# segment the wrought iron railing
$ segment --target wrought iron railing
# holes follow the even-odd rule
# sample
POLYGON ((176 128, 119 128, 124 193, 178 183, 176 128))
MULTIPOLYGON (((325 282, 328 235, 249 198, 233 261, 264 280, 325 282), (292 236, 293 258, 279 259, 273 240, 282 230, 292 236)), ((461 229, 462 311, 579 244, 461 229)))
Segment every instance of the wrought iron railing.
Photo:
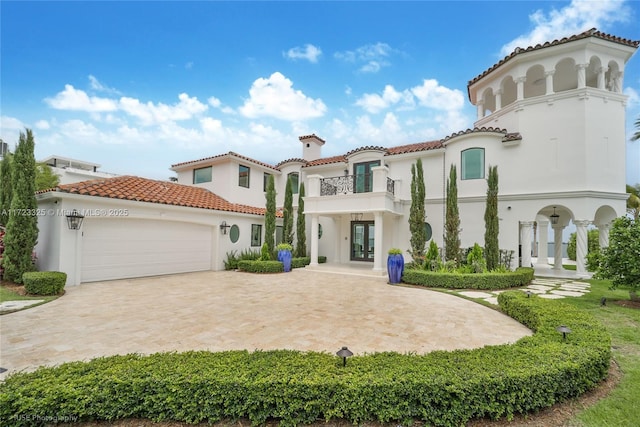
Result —
MULTIPOLYGON (((362 193, 374 191, 368 174, 366 175, 360 175, 356 176, 352 175, 348 175, 325 178, 321 179, 321 187, 320 196, 326 196, 347 194, 362 193)), ((386 188, 388 193, 394 194, 395 190, 395 181, 387 177, 387 184, 386 188)))

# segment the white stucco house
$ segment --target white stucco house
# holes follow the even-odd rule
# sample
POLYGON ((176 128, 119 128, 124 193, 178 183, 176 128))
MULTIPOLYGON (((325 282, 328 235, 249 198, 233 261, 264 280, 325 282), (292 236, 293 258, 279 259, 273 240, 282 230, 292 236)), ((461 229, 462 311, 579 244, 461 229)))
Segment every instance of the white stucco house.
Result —
POLYGON ((474 127, 433 141, 389 147, 365 146, 334 157, 322 157, 322 148, 327 142, 315 134, 300 137, 302 156, 272 165, 232 152, 172 165, 177 184, 128 176, 61 185, 57 188, 37 195, 40 209, 51 214, 39 216, 40 235, 37 250, 40 269, 66 271, 69 284, 100 280, 189 271, 222 269, 227 251, 259 248, 264 240, 265 181, 269 175, 275 176, 278 206, 282 206, 286 180, 305 184, 306 196, 307 240, 313 266, 320 254, 332 263, 365 265, 383 273, 388 248, 409 249, 410 168, 420 158, 424 165, 427 221, 433 241, 443 246, 445 186, 451 164, 457 167, 462 247, 483 244, 487 167, 498 166, 499 188, 500 248, 515 251, 514 264, 530 265, 534 239, 539 243, 538 259, 555 258, 554 268, 561 269, 561 232, 571 221, 577 229, 577 273, 584 274, 588 226, 599 227, 602 247, 607 245, 610 221, 625 213, 625 95, 621 92, 625 65, 640 43, 591 30, 571 37, 517 50, 468 82, 469 101, 478 108, 474 127), (86 215, 80 230, 69 230, 66 217, 74 208, 86 215), (546 254, 548 229, 553 228, 556 252, 546 254))
POLYGON ((116 176, 116 174, 109 173, 98 170, 102 165, 96 163, 64 157, 57 155, 52 155, 38 161, 51 167, 52 172, 58 176, 60 184, 65 184, 87 180, 101 178, 108 178, 116 176))

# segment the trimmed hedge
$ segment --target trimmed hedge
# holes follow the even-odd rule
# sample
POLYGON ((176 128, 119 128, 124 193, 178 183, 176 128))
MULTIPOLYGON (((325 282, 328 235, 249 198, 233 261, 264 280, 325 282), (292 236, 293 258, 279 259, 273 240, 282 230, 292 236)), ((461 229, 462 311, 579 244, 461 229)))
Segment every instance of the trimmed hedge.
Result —
POLYGON ((305 266, 310 264, 310 257, 294 257, 296 258, 292 258, 292 268, 300 268, 305 267, 305 266))
POLYGON ((501 293, 498 300, 503 310, 535 331, 534 336, 526 337, 511 345, 489 346, 475 350, 437 351, 425 355, 380 353, 352 357, 344 368, 340 359, 329 353, 287 351, 255 351, 160 353, 149 356, 134 355, 116 356, 41 368, 34 372, 12 374, 0 386, 0 419, 13 426, 44 425, 47 416, 80 421, 143 418, 156 421, 171 420, 193 423, 248 418, 255 426, 274 419, 287 426, 341 418, 355 424, 371 421, 409 423, 416 419, 438 426, 459 426, 474 418, 511 419, 515 414, 536 411, 590 390, 606 377, 610 358, 610 338, 604 328, 588 314, 569 305, 536 297, 527 298, 520 290, 501 293), (562 323, 573 330, 565 343, 555 328, 562 323))
POLYGON ((51 271, 44 271, 40 272, 26 272, 22 274, 22 279, 26 292, 33 295, 58 295, 63 291, 67 278, 67 274, 63 272, 51 271))
POLYGON ((283 272, 284 268, 283 264, 279 261, 242 260, 238 262, 238 269, 242 271, 254 273, 276 273, 283 272))
POLYGON ((419 269, 405 269, 402 279, 404 283, 436 288, 461 289, 502 289, 523 286, 528 284, 533 280, 534 274, 534 268, 520 267, 513 272, 497 273, 490 272, 486 273, 459 273, 435 272, 419 269))

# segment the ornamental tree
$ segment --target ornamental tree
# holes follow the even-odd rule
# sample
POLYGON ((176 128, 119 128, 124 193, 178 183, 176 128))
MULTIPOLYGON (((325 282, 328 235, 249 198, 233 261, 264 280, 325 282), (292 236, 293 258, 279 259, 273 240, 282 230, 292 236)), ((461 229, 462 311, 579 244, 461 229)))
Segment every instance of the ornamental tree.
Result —
POLYGON ((9 214, 11 205, 12 191, 12 157, 11 153, 7 152, 0 163, 0 225, 5 226, 7 225, 9 218, 9 214))
POLYGON ((299 188, 298 199, 298 208, 296 228, 296 235, 297 241, 295 255, 296 253, 296 257, 306 257, 306 218, 304 212, 304 204, 305 190, 304 183, 301 183, 299 188))
POLYGON ((496 269, 500 264, 499 241, 498 237, 499 231, 498 206, 498 175, 497 166, 490 167, 488 173, 488 184, 486 204, 484 219, 485 219, 484 253, 486 261, 486 266, 489 271, 496 269))
POLYGON ((265 229, 265 243, 267 246, 269 254, 273 254, 274 250, 275 242, 276 218, 276 194, 273 174, 268 177, 266 196, 265 229))
POLYGON ((456 166, 452 164, 450 170, 450 174, 447 181, 446 192, 445 236, 445 261, 454 261, 459 265, 460 241, 459 235, 460 225, 460 221, 457 200, 457 177, 456 166))
POLYGON ((621 286, 627 287, 633 292, 637 291, 640 287, 640 221, 625 217, 621 217, 614 220, 609 236, 609 246, 602 249, 598 268, 595 275, 596 278, 609 279, 612 281, 612 289, 621 286))
POLYGON ((293 208, 293 200, 291 180, 290 178, 287 178, 285 189, 284 203, 283 212, 283 242, 292 245, 293 241, 293 219, 294 215, 293 208))
POLYGON ((409 217, 408 221, 411 235, 410 241, 411 247, 410 253, 415 262, 422 263, 424 256, 426 241, 426 232, 424 223, 426 218, 425 207, 425 187, 423 175, 423 168, 421 159, 418 159, 415 164, 412 164, 411 169, 412 180, 411 183, 411 203, 409 217))
POLYGON ((26 133, 20 132, 19 141, 13 158, 12 177, 12 193, 9 218, 7 223, 4 241, 5 248, 2 261, 4 270, 3 279, 17 283, 22 283, 22 277, 23 273, 34 270, 32 255, 37 241, 38 232, 36 211, 37 205, 35 194, 35 177, 34 138, 31 130, 26 128, 26 133))

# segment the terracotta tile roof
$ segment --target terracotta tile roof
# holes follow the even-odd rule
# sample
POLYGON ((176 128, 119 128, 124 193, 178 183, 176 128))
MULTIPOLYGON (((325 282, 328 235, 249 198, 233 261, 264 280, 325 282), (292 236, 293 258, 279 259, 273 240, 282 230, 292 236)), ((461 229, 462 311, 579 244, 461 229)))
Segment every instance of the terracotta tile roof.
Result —
POLYGON ((431 150, 441 148, 443 147, 441 140, 437 140, 433 141, 430 141, 411 144, 387 148, 387 156, 391 155, 395 155, 415 152, 431 150))
POLYGON ((513 139, 508 140, 516 140, 522 138, 519 133, 508 133, 506 129, 497 128, 491 127, 485 127, 477 128, 468 129, 454 133, 446 137, 442 141, 443 143, 453 138, 464 135, 476 133, 500 133, 504 135, 503 140, 508 137, 513 139))
POLYGON ((299 136, 299 140, 302 141, 308 139, 317 139, 323 143, 327 142, 323 139, 314 134, 309 134, 311 135, 307 135, 299 136))
POLYGON ((550 42, 546 42, 543 44, 539 44, 525 48, 516 48, 513 52, 473 79, 468 82, 468 86, 470 86, 510 60, 517 55, 545 48, 559 45, 587 38, 592 37, 598 38, 604 40, 613 42, 636 48, 640 45, 640 41, 635 41, 615 36, 598 31, 595 27, 582 33, 550 42))
POLYGON ((171 168, 179 167, 187 165, 201 162, 211 160, 222 158, 227 156, 231 157, 235 157, 270 169, 277 170, 277 167, 248 157, 231 151, 230 152, 221 154, 214 156, 183 162, 171 165, 171 168))
POLYGON ((304 167, 324 165, 336 163, 347 163, 347 159, 346 159, 345 155, 337 155, 339 156, 334 156, 330 157, 322 158, 307 162, 307 163, 304 167))
POLYGON ((55 192, 53 191, 82 195, 153 203, 207 209, 257 215, 265 215, 265 208, 232 203, 208 190, 203 188, 163 181, 154 180, 132 176, 120 176, 118 177, 92 180, 75 183, 60 185, 54 189, 46 190, 40 193, 55 192))
POLYGON ((278 169, 283 165, 289 163, 300 163, 307 164, 308 162, 309 161, 299 158, 293 158, 285 160, 284 160, 278 163, 275 167, 278 169))
POLYGON ((345 154, 345 157, 348 157, 353 154, 363 151, 381 151, 386 152, 387 150, 386 148, 379 146, 363 146, 350 151, 345 154))
POLYGON ((507 142, 511 141, 522 140, 522 136, 520 133, 516 132, 512 133, 508 133, 503 137, 502 142, 507 142))

